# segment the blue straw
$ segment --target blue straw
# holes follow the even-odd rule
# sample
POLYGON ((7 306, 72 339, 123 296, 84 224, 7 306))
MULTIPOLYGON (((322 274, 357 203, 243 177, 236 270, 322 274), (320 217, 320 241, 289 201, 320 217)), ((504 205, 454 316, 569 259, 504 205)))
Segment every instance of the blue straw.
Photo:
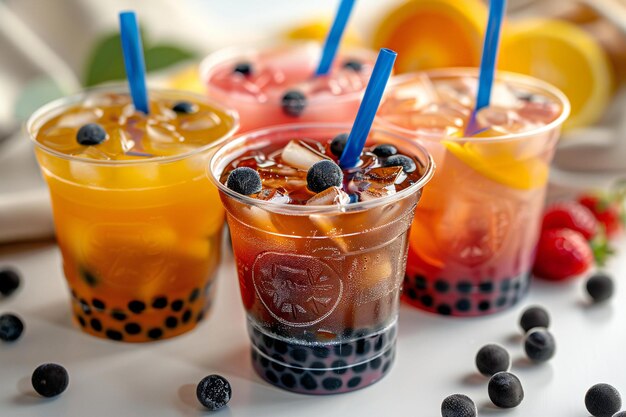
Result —
POLYGON ((355 0, 341 0, 335 19, 325 41, 320 62, 316 71, 315 75, 318 76, 327 74, 334 60, 337 51, 348 20, 350 16, 355 0))
POLYGON ((142 43, 136 16, 134 12, 128 11, 119 14, 121 40, 127 77, 133 103, 136 109, 146 114, 149 114, 149 108, 145 75, 145 67, 142 43))
POLYGON ((390 76, 397 54, 397 53, 391 50, 382 48, 379 53, 355 120, 339 162, 341 167, 346 168, 350 168, 356 166, 359 160, 383 94, 388 80, 390 76))
MULTIPOLYGON (((485 107, 489 107, 497 58, 501 28, 506 8, 506 0, 490 0, 490 6, 487 27, 485 35, 482 58, 481 60, 478 84, 478 89, 475 110, 472 119, 478 111, 485 107)), ((472 128, 473 121, 468 128, 472 128)))

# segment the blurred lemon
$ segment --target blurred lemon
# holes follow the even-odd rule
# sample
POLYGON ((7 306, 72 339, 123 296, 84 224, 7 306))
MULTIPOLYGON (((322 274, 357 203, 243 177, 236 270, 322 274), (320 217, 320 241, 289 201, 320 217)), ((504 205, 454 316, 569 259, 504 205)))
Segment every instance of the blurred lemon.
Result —
POLYGON ((171 74, 168 74, 166 81, 167 87, 171 89, 188 91, 196 93, 205 93, 205 88, 200 78, 198 64, 194 63, 180 68, 180 69, 173 70, 171 74))
MULTIPOLYGON (((332 21, 326 18, 318 18, 313 20, 307 21, 288 30, 285 34, 285 38, 292 40, 313 40, 321 42, 324 42, 331 25, 332 21)), ((363 46, 363 42, 359 35, 355 31, 348 26, 342 38, 342 45, 346 46, 355 47, 363 46)))
POLYGON ((569 120, 565 122, 564 127, 569 128, 585 126, 593 123, 601 117, 609 104, 614 81, 609 58, 598 43, 588 34, 573 24, 562 21, 542 19, 530 19, 513 24, 504 32, 499 59, 499 68, 506 70, 530 75, 546 81, 561 89, 570 100, 572 108, 569 120))
POLYGON ((487 19, 487 11, 485 5, 479 0, 411 0, 397 8, 385 17, 375 32, 373 43, 374 48, 388 47, 398 52, 395 68, 398 73, 442 67, 465 67, 478 66, 482 47, 483 34, 487 19))

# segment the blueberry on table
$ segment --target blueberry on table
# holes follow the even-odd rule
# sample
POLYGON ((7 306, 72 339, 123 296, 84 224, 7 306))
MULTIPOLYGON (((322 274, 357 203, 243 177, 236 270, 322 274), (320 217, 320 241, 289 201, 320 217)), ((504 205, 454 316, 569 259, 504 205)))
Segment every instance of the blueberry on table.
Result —
POLYGON ((335 163, 329 160, 324 160, 317 162, 311 166, 307 173, 307 186, 312 192, 319 193, 333 186, 340 187, 343 180, 343 173, 340 167, 335 163))
POLYGON ((533 328, 539 327, 544 328, 548 328, 550 324, 550 317, 548 313, 544 308, 537 306, 533 306, 525 310, 520 318, 519 324, 522 329, 526 332, 533 328))
POLYGON ((591 387, 587 392, 585 396, 585 405, 590 414, 596 417, 611 417, 620 410, 622 403, 621 397, 618 391, 611 385, 604 383, 600 383, 591 387))
POLYGON ((477 367, 480 373, 486 376, 491 376, 499 372, 508 370, 510 365, 510 356, 506 349, 499 345, 495 344, 489 344, 482 347, 477 353, 475 361, 477 367))
POLYGON ((0 340, 7 342, 12 342, 20 338, 22 334, 24 329, 24 325, 21 319, 15 315, 11 314, 4 314, 0 316, 0 340))
POLYGON ((223 376, 213 374, 202 379, 197 386, 196 394, 200 403, 209 410, 214 411, 226 406, 232 397, 232 390, 230 384, 223 376))
POLYGON ((360 61, 352 59, 347 61, 343 64, 343 67, 347 69, 351 69, 356 72, 360 72, 362 69, 363 65, 360 61))
POLYGON ((594 303, 600 303, 609 299, 613 296, 614 290, 614 283, 611 277, 604 273, 596 273, 589 278, 586 283, 586 289, 588 293, 592 299, 594 303))
POLYGON ((397 154, 397 149, 395 146, 388 144, 380 144, 375 147, 372 151, 376 156, 381 157, 389 157, 393 155, 397 154))
POLYGON ((50 363, 44 364, 36 368, 32 375, 31 381, 33 387, 37 393, 44 397, 53 397, 58 395, 65 391, 69 383, 69 377, 68 373, 64 367, 57 364, 50 363))
POLYGON ((493 404, 501 408, 513 408, 519 405, 522 401, 524 397, 524 392, 520 381, 514 374, 507 372, 499 372, 492 376, 488 384, 488 394, 493 404))
POLYGON ((477 417, 477 410, 474 402, 467 396, 460 394, 453 394, 444 399, 441 406, 441 411, 442 417, 477 417))
POLYGON ((185 101, 180 101, 176 103, 173 105, 172 110, 176 112, 176 113, 187 114, 195 113, 197 110, 197 106, 192 103, 185 101))
POLYGON ((382 165, 385 167, 398 166, 402 167, 405 173, 410 173, 416 170, 416 164, 414 160, 404 155, 392 155, 384 161, 382 165))
POLYGON ((349 134, 347 133, 341 133, 333 138, 330 145, 330 150, 332 154, 338 158, 340 158, 345 148, 349 134))
POLYGON ((248 167, 239 167, 230 172, 225 185, 230 189, 240 194, 249 195, 257 193, 261 191, 262 187, 261 179, 257 171, 248 167))
POLYGON ((78 143, 82 145, 95 145, 99 144, 103 142, 107 139, 107 134, 103 127, 98 124, 94 123, 91 123, 84 125, 78 130, 76 138, 78 143))
POLYGON ((0 293, 4 296, 8 296, 12 294, 19 286, 21 281, 20 276, 17 271, 7 268, 0 271, 0 293))
POLYGON ((251 75, 252 71, 252 64, 248 62, 241 62, 237 64, 236 64, 233 70, 233 73, 239 73, 245 76, 251 75))
POLYGON ((306 96, 302 92, 295 90, 291 90, 284 94, 282 98, 281 103, 284 113, 290 116, 296 117, 301 115, 305 108, 307 104, 306 96))
POLYGON ((525 352, 529 359, 536 362, 546 362, 554 356, 556 349, 556 345, 554 337, 548 330, 541 328, 534 328, 526 336, 524 343, 525 352))

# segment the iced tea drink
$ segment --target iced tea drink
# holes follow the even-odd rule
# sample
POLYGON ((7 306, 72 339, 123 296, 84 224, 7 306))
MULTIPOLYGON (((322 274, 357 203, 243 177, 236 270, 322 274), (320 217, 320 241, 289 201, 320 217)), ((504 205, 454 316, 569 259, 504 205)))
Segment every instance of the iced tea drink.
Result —
POLYGON ((228 143, 217 152, 211 163, 211 173, 219 189, 231 232, 243 304, 247 314, 254 368, 263 379, 286 390, 311 394, 326 394, 351 391, 373 384, 388 372, 394 360, 399 297, 406 261, 408 231, 422 188, 432 175, 433 167, 430 157, 420 146, 398 135, 377 131, 371 132, 358 167, 341 171, 336 163, 341 145, 334 138, 350 129, 347 125, 312 124, 283 126, 250 132, 228 143))
POLYGON ((216 187, 206 178, 205 167, 216 146, 231 136, 238 123, 235 113, 192 93, 150 90, 150 115, 134 110, 130 96, 123 88, 96 90, 50 103, 36 112, 28 122, 28 130, 34 143, 37 157, 50 191, 57 237, 63 258, 63 269, 71 291, 73 314, 83 330, 95 336, 130 342, 141 342, 172 337, 193 329, 209 308, 215 290, 214 275, 219 263, 221 234, 224 217, 216 187))
POLYGON ((477 113, 471 137, 464 135, 474 106, 477 86, 477 71, 472 69, 451 69, 403 75, 392 81, 378 115, 378 125, 404 135, 410 135, 425 146, 432 155, 439 169, 424 195, 411 229, 408 263, 403 293, 407 301, 419 308, 445 315, 474 316, 493 313, 513 305, 524 295, 528 288, 535 247, 537 242, 550 164, 563 122, 569 114, 569 103, 563 94, 555 88, 534 78, 506 73, 498 73, 492 96, 491 106, 477 113))
POLYGON ((291 123, 325 122, 351 123, 355 117, 376 59, 376 54, 368 50, 358 50, 340 51, 327 76, 314 76, 322 51, 322 45, 312 42, 260 48, 232 48, 216 52, 208 56, 201 65, 201 74, 209 96, 237 110, 241 116, 241 132, 269 126, 291 123))

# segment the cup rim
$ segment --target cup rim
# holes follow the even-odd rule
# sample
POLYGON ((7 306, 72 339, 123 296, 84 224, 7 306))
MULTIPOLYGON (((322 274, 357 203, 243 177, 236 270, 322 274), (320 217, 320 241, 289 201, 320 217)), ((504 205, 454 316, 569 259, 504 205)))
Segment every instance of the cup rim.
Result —
POLYGON ((269 201, 256 199, 233 191, 220 182, 218 177, 213 173, 218 167, 222 173, 224 165, 217 165, 227 152, 250 139, 257 140, 273 133, 282 132, 293 130, 318 129, 324 129, 350 131, 351 125, 338 123, 321 123, 286 124, 278 125, 246 132, 227 142, 214 153, 207 167, 207 174, 212 182, 217 186, 218 190, 231 198, 248 205, 262 208, 273 213, 305 215, 318 214, 336 214, 360 211, 372 208, 403 199, 421 190, 433 177, 435 170, 435 163, 433 158, 426 148, 416 141, 395 132, 374 127, 372 131, 382 132, 393 137, 410 147, 417 149, 421 154, 426 165, 424 173, 420 179, 410 186, 391 195, 369 201, 338 205, 316 206, 282 204, 269 201))
POLYGON ((93 160, 63 153, 45 145, 37 140, 34 132, 39 130, 41 120, 47 120, 50 113, 57 112, 68 106, 79 102, 92 95, 109 92, 130 94, 128 86, 120 83, 113 83, 85 89, 72 95, 56 99, 38 108, 27 120, 23 128, 30 141, 41 150, 60 159, 85 163, 93 165, 122 166, 143 165, 155 163, 168 163, 186 159, 218 146, 233 136, 240 126, 240 119, 236 110, 227 107, 214 100, 210 99, 203 95, 183 90, 160 88, 148 88, 151 91, 166 95, 178 95, 192 98, 205 103, 223 112, 232 119, 232 126, 223 136, 213 141, 189 151, 174 155, 153 157, 145 159, 117 160, 93 160))
MULTIPOLYGON (((489 143, 509 141, 539 135, 553 130, 561 126, 570 115, 571 107, 569 100, 561 90, 549 83, 531 76, 507 71, 497 70, 495 76, 496 81, 505 82, 537 88, 557 99, 562 107, 561 113, 555 120, 539 128, 527 131, 486 138, 469 136, 457 137, 449 137, 419 132, 414 130, 398 126, 388 121, 379 113, 376 117, 377 125, 391 131, 397 131, 404 135, 412 136, 424 140, 438 142, 442 140, 456 142, 489 143)), ((406 73, 392 77, 387 87, 385 95, 390 94, 392 90, 402 83, 415 78, 420 74, 424 74, 432 78, 442 77, 465 76, 471 75, 477 77, 479 69, 470 67, 451 67, 406 73)))

